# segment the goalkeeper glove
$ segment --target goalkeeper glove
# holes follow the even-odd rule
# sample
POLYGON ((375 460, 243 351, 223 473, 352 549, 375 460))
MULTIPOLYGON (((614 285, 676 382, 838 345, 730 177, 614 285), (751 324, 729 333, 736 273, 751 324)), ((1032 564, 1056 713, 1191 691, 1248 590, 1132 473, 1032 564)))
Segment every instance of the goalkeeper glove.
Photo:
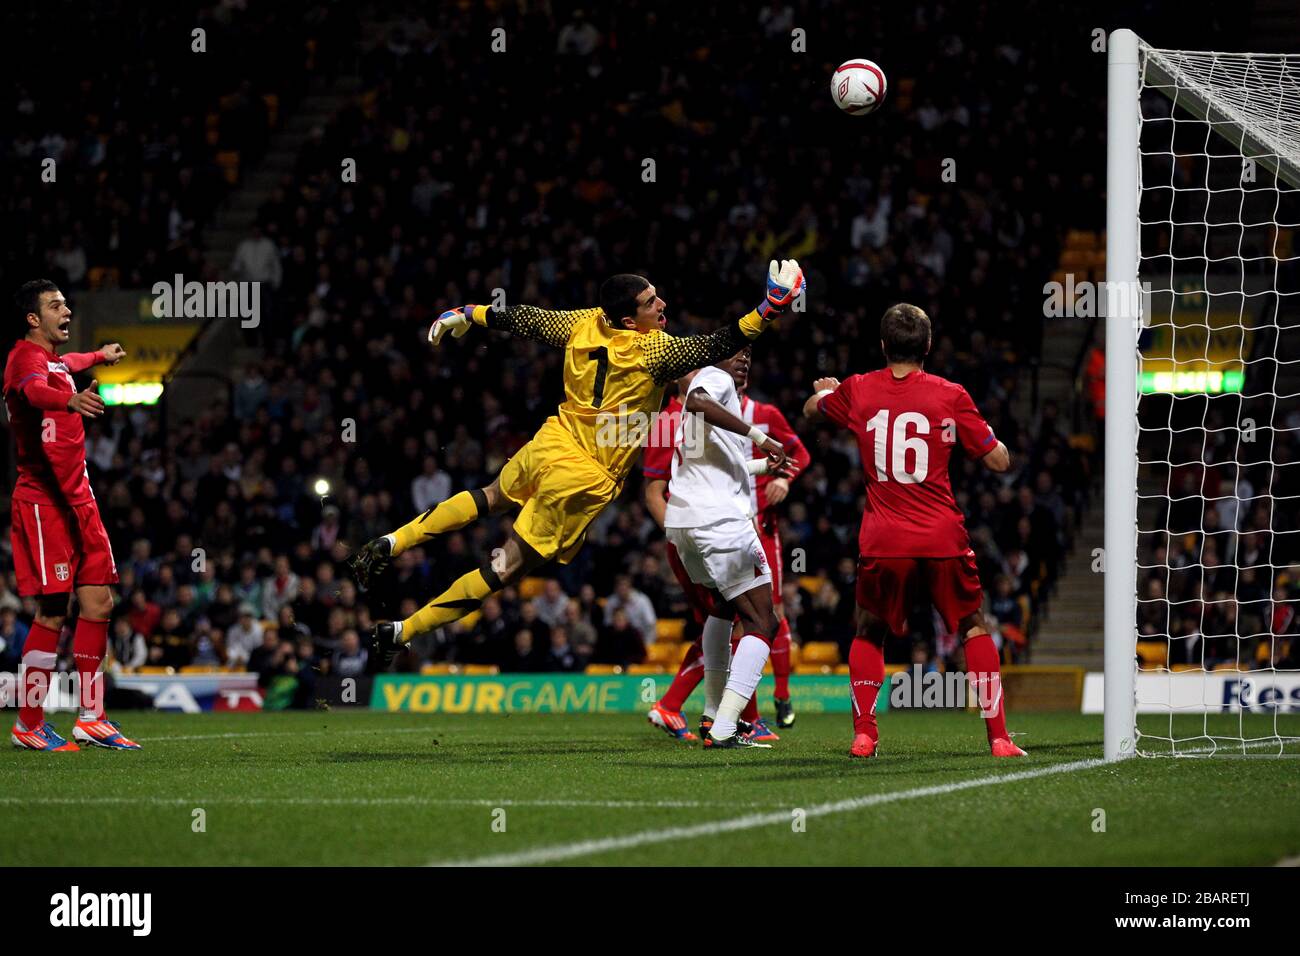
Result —
POLYGON ((772 260, 769 267, 766 298, 757 311, 765 320, 777 318, 776 314, 785 310, 804 289, 804 276, 797 262, 792 259, 780 261, 772 260))
POLYGON ((441 338, 449 332, 453 338, 460 338, 468 331, 472 322, 471 318, 475 305, 467 305, 462 307, 446 311, 440 315, 430 328, 428 335, 428 341, 436 346, 440 343, 441 338))

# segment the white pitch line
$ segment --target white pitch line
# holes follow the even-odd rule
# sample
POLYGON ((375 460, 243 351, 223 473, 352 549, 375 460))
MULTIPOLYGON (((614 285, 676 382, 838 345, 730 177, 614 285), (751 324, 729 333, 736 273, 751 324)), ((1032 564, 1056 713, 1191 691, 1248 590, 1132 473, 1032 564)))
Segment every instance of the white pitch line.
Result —
MULTIPOLYGON (((792 818, 790 809, 683 826, 643 831, 627 835, 545 846, 513 853, 503 853, 458 860, 431 862, 429 866, 513 866, 552 863, 595 854, 678 840, 713 836, 780 824, 789 824, 792 818)), ((854 811, 888 803, 931 796, 939 796, 970 789, 1021 781, 1104 766, 1107 762, 1100 757, 1027 770, 920 788, 875 794, 805 807, 805 817, 818 817, 854 811)))

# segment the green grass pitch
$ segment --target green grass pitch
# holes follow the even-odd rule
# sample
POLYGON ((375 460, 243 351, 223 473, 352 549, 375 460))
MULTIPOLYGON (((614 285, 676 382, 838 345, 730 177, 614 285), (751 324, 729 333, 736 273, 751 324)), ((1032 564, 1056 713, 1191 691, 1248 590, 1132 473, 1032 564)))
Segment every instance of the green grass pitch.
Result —
MULTIPOLYGON (((868 762, 847 759, 850 722, 843 716, 805 714, 771 751, 713 752, 676 743, 635 715, 424 716, 334 712, 270 714, 124 714, 123 729, 146 747, 139 754, 91 750, 54 756, 7 750, 0 758, 0 865, 415 865, 456 862, 515 864, 867 865, 1268 864, 1300 854, 1300 763, 1287 758, 1140 759, 1100 766, 1101 718, 1071 714, 1012 714, 1011 725, 1030 758, 998 762, 988 758, 979 717, 961 713, 890 713, 882 716, 882 756, 868 762), (46 835, 34 840, 30 814, 40 814, 46 835)), ((1300 716, 1278 717, 1282 733, 1300 734, 1300 716)), ((1213 729, 1235 733, 1238 718, 1226 717, 1213 729)), ((62 732, 70 731, 71 717, 62 713, 51 721, 62 732)), ((1272 727, 1272 718, 1259 717, 1253 732, 1272 727)))

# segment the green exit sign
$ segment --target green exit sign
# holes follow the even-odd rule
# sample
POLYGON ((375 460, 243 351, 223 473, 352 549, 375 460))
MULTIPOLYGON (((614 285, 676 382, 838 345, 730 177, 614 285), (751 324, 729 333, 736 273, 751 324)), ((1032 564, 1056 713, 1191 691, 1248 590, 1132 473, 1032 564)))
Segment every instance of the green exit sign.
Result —
POLYGON ((129 383, 100 384, 98 390, 106 406, 121 405, 153 405, 157 403, 163 391, 163 384, 159 382, 133 382, 129 383))
POLYGON ((1139 378, 1140 393, 1199 394, 1237 393, 1242 391, 1244 384, 1244 370, 1197 370, 1193 371, 1171 371, 1141 372, 1139 378))

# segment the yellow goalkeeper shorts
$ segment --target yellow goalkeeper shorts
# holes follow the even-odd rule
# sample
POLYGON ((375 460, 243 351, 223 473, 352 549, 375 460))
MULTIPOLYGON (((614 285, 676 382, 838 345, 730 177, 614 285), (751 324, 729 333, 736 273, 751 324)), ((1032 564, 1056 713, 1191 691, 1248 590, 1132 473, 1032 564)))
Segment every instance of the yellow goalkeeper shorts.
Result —
POLYGON ((514 530, 547 561, 555 559, 564 564, 569 563, 581 547, 589 524, 619 493, 620 485, 573 440, 553 416, 545 422, 532 439, 503 466, 499 476, 502 493, 523 508, 515 519, 514 530))

